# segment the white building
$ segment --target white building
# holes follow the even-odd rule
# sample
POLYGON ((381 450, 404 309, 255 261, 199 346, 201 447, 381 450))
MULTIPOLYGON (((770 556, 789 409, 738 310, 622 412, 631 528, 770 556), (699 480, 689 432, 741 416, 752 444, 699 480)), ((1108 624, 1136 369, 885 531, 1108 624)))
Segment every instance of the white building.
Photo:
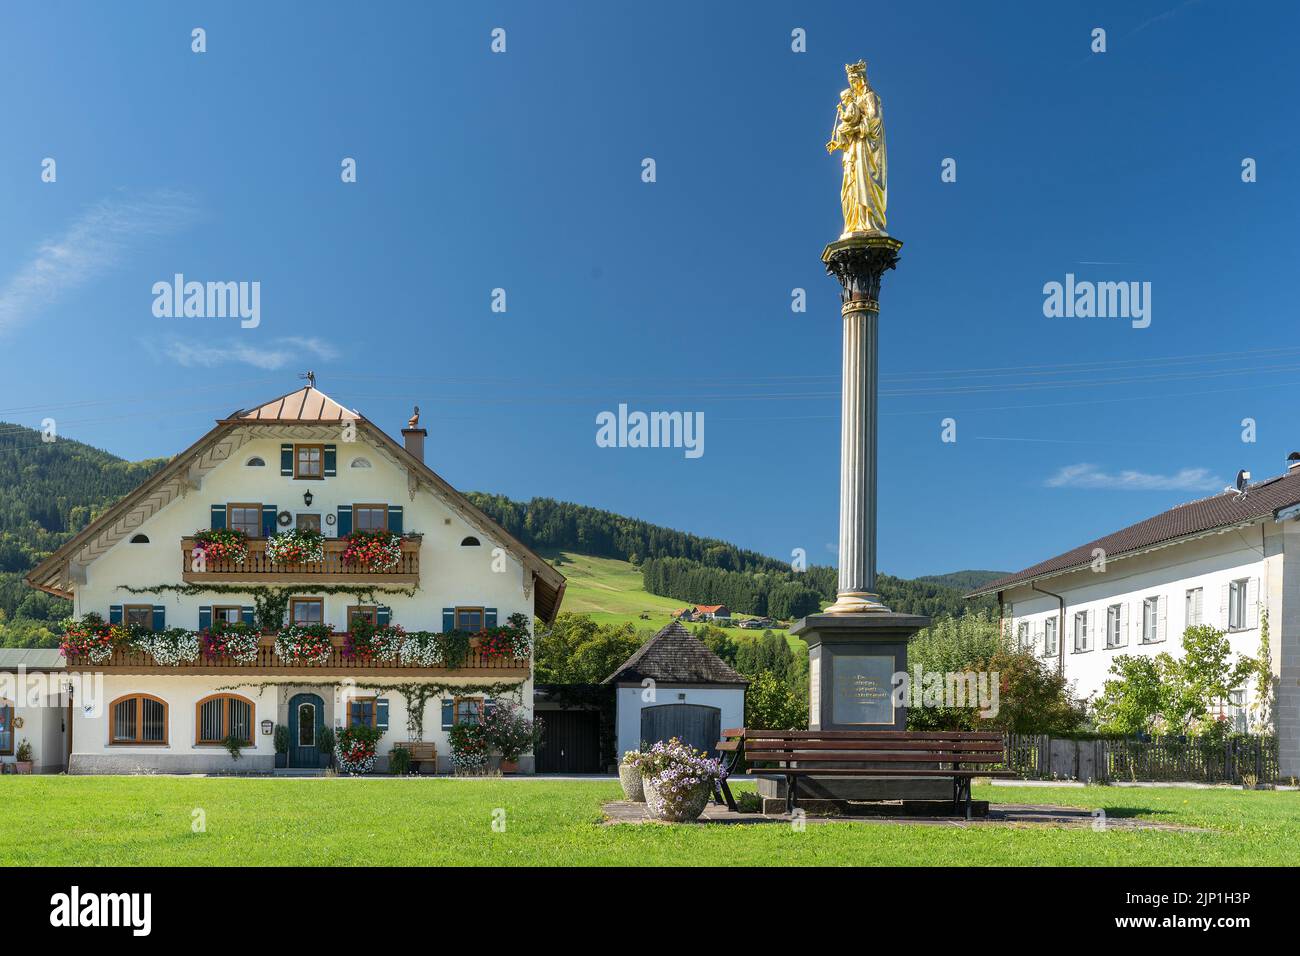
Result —
POLYGON ((659 631, 601 683, 615 687, 616 754, 620 761, 625 752, 675 737, 706 753, 714 751, 722 730, 744 726, 745 695, 748 682, 697 639, 676 620, 659 631))
MULTIPOLYGON (((293 736, 288 766, 319 766, 315 728, 364 723, 383 729, 380 767, 393 743, 408 740, 407 697, 395 685, 425 685, 422 740, 437 744, 439 767, 447 767, 447 731, 455 721, 479 719, 496 693, 532 710, 532 660, 473 650, 450 665, 348 657, 342 643, 357 618, 414 631, 472 633, 504 623, 515 613, 552 621, 562 598, 565 578, 471 504, 424 464, 425 431, 413 417, 399 444, 358 413, 310 387, 229 416, 29 573, 27 583, 73 601, 75 617, 91 612, 149 633, 177 627, 203 633, 220 621, 245 622, 263 631, 254 660, 244 663, 219 655, 171 663, 135 649, 115 650, 107 661, 70 658, 68 672, 104 676, 99 700, 84 691, 73 707, 68 772, 271 770, 274 760, 273 725, 286 725, 293 736), (337 636, 327 660, 291 664, 274 650, 276 626, 258 618, 269 597, 282 605, 282 622, 332 625, 337 636), (398 566, 375 572, 343 557, 349 532, 388 531, 401 538, 398 566), (325 538, 320 561, 278 564, 267 555, 268 535, 294 528, 320 530, 325 538), (194 529, 230 529, 246 533, 247 555, 238 563, 197 554, 194 529), (237 765, 220 741, 233 733, 246 741, 237 765)), ((531 756, 524 756, 520 770, 531 771, 531 756)))
MULTIPOLYGON (((1020 641, 1057 666, 1082 698, 1092 697, 1101 690, 1115 655, 1182 654, 1181 637, 1188 625, 1205 624, 1226 631, 1235 654, 1257 656, 1260 650, 1262 620, 1267 617, 1276 691, 1276 719, 1282 775, 1300 775, 1300 522, 1300 455, 1295 455, 1285 474, 1248 485, 1244 494, 1229 492, 1184 504, 988 584, 970 595, 997 593, 1003 622, 1020 641)), ((1227 708, 1227 715, 1242 723, 1253 702, 1254 688, 1240 688, 1227 708)))

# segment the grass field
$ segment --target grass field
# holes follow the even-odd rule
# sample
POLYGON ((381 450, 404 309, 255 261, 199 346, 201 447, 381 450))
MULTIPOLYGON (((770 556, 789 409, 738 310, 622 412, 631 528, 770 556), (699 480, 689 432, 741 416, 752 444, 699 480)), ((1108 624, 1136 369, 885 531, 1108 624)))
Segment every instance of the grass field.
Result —
MULTIPOLYGON (((672 611, 686 607, 687 602, 651 594, 643 589, 641 572, 629 562, 562 551, 545 554, 567 578, 567 585, 561 611, 587 614, 599 624, 631 623, 635 628, 646 628, 656 631, 670 623, 672 611)), ((737 636, 746 634, 760 636, 764 632, 733 629, 737 636)), ((796 638, 790 638, 783 629, 773 629, 777 633, 785 634, 792 643, 803 644, 796 638)))
POLYGON ((528 779, 310 779, 0 776, 0 864, 8 866, 57 865, 635 865, 1293 865, 1300 862, 1300 793, 1237 790, 976 788, 976 799, 1105 808, 1109 817, 1128 816, 1212 828, 1211 833, 989 827, 968 829, 871 823, 810 824, 800 833, 785 825, 601 826, 600 804, 622 796, 617 782, 528 779), (201 812, 206 831, 196 833, 193 824, 201 812), (504 832, 493 830, 493 817, 504 821, 504 832))

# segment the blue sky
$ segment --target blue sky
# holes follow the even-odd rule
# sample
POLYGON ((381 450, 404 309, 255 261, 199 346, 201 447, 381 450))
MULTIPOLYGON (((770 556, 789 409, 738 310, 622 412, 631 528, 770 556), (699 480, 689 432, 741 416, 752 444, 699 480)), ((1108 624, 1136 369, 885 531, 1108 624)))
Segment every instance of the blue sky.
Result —
POLYGON ((574 500, 785 556, 797 547, 828 564, 837 534, 839 319, 836 287, 818 257, 839 231, 839 163, 823 151, 845 63, 864 57, 884 105, 890 155, 890 231, 906 244, 882 291, 880 569, 907 576, 971 567, 1014 570, 1171 505, 1219 490, 1242 468, 1273 475, 1300 438, 1292 412, 1300 365, 1291 293, 1297 247, 1295 8, 1170 0, 1119 4, 201 4, 170 3, 7 5, 0 13, 0 74, 7 97, 0 163, 0 419, 32 425, 53 416, 61 433, 133 458, 174 454, 227 412, 297 388, 296 373, 313 367, 324 391, 395 433, 417 401, 430 432, 428 461, 457 487, 574 500), (705 451, 597 448, 595 416, 623 402, 635 409, 705 412, 705 451), (1042 285, 1065 278, 1151 282, 1153 322, 1044 317, 1042 285), (179 272, 194 280, 261 282, 261 321, 154 317, 152 285, 179 272), (207 29, 207 53, 191 53, 191 28, 207 29), (340 182, 342 158, 356 158, 357 183, 340 182), (791 312, 791 289, 807 289, 807 313, 791 312), (1093 27, 1107 30, 1105 54, 1089 52, 1093 27), (1258 182, 1242 183, 1242 158, 1257 160, 1258 182), (957 419, 957 442, 940 441, 943 418, 957 419), (807 31, 807 53, 791 52, 792 29, 807 31), (41 182, 43 158, 56 159, 57 182, 41 182), (1256 419, 1257 442, 1242 442, 1242 418, 1256 419), (506 29, 506 53, 488 48, 495 27, 506 29), (506 289, 507 312, 491 311, 492 289, 506 289), (657 182, 641 182, 643 158, 655 159, 657 182), (957 182, 939 178, 947 157, 957 160, 957 182))

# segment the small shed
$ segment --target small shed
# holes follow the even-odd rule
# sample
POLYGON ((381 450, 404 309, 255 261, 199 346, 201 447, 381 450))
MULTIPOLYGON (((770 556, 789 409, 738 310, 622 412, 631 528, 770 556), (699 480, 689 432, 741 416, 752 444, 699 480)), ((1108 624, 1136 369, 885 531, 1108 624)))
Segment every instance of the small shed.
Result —
POLYGON ((659 631, 602 683, 615 687, 616 756, 674 736, 705 752, 713 752, 722 728, 743 726, 746 679, 695 638, 676 620, 659 631))

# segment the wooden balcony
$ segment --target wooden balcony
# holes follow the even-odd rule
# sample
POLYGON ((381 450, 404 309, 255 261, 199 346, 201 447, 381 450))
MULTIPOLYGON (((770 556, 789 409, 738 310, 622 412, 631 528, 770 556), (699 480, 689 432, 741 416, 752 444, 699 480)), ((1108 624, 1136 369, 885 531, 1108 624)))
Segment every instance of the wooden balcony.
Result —
POLYGON ((279 583, 306 582, 415 585, 419 583, 420 537, 403 538, 400 544, 402 555, 398 568, 387 572, 375 572, 343 564, 343 553, 347 541, 341 538, 325 539, 323 559, 319 562, 284 564, 272 563, 266 552, 266 538, 250 538, 247 543, 248 551, 242 564, 226 559, 207 558, 204 571, 193 571, 194 537, 182 538, 182 579, 187 583, 218 582, 279 583))
POLYGON ((478 650, 471 650, 460 668, 430 667, 346 657, 343 652, 346 635, 335 635, 333 652, 328 660, 320 664, 286 663, 274 653, 275 634, 262 634, 256 660, 250 663, 239 663, 227 657, 209 658, 201 652, 197 661, 170 666, 158 665, 148 653, 135 650, 116 650, 108 661, 99 665, 81 657, 70 657, 65 661, 68 670, 126 674, 172 674, 180 676, 221 675, 237 681, 245 676, 274 675, 337 677, 406 677, 433 676, 483 678, 496 682, 528 678, 530 671, 529 660, 484 657, 478 650))

